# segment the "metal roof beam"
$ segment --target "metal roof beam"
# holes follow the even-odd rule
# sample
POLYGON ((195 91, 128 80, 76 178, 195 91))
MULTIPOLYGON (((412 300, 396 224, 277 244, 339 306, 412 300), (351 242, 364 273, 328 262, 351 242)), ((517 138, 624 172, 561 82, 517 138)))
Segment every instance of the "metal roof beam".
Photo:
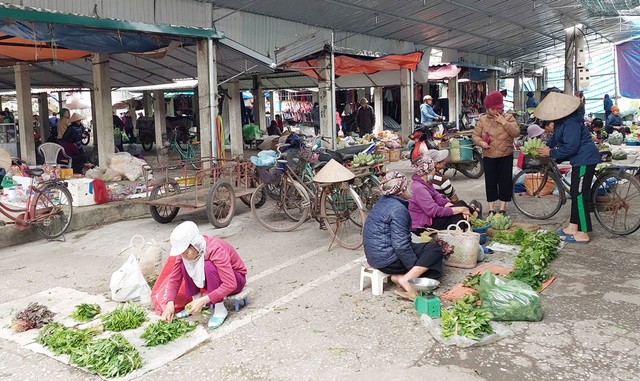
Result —
POLYGON ((32 63, 33 66, 39 69, 50 73, 55 74, 55 75, 70 81, 73 83, 77 84, 81 87, 84 87, 84 81, 80 80, 77 78, 61 73, 57 71, 35 63, 32 63))

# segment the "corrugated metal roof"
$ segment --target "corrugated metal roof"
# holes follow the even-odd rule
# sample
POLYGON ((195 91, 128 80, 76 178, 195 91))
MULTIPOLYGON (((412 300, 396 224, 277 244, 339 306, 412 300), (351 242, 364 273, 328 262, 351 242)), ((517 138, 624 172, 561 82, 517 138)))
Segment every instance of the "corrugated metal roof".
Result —
POLYGON ((587 34, 594 44, 601 40, 607 42, 622 41, 640 33, 640 28, 621 19, 591 18, 578 0, 534 1, 484 0, 393 1, 383 0, 297 0, 295 4, 288 0, 255 1, 251 0, 197 0, 207 2, 213 2, 216 6, 305 23, 315 26, 354 33, 360 33, 383 38, 394 38, 416 43, 492 55, 507 60, 521 60, 541 63, 545 59, 538 56, 539 51, 563 56, 564 28, 581 23, 585 26, 587 34))

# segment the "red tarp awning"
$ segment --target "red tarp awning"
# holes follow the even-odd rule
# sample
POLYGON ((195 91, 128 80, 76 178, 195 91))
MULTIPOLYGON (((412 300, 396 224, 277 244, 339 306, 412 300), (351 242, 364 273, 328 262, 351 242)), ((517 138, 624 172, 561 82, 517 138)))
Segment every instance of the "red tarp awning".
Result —
MULTIPOLYGON (((415 71, 419 62, 422 60, 423 52, 414 52, 401 55, 389 55, 377 58, 358 58, 346 55, 335 55, 334 59, 335 63, 335 75, 339 76, 357 74, 373 74, 382 71, 394 71, 403 68, 415 71)), ((287 69, 301 72, 308 76, 318 79, 318 68, 319 64, 317 59, 304 60, 293 62, 285 67, 287 69)))
POLYGON ((78 59, 92 54, 86 51, 65 49, 61 47, 52 46, 48 43, 44 42, 33 41, 0 33, 0 61, 11 61, 32 62, 58 60, 62 61, 78 59))

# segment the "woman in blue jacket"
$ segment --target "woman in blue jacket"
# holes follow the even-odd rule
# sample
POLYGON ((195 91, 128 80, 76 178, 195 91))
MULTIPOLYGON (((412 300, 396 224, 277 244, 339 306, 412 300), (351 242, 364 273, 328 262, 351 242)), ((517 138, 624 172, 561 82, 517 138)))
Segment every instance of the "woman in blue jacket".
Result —
POLYGON ((411 226, 411 219, 408 209, 408 200, 410 196, 407 190, 407 179, 405 175, 399 172, 390 172, 384 177, 380 186, 383 196, 373 207, 366 220, 363 231, 364 249, 369 266, 391 275, 391 280, 402 288, 402 291, 396 291, 399 295, 411 300, 415 299, 417 292, 408 284, 410 279, 421 277, 438 278, 443 274, 443 251, 438 243, 412 243, 410 230, 411 226))
POLYGON ((588 243, 590 239, 588 234, 592 229, 589 206, 590 202, 590 191, 596 165, 601 161, 600 155, 584 122, 584 116, 581 111, 579 99, 573 96, 559 93, 549 93, 536 109, 535 116, 542 120, 553 120, 555 124, 554 134, 547 143, 548 147, 542 147, 537 149, 542 156, 549 156, 559 162, 568 161, 572 164, 570 193, 572 200, 570 221, 567 227, 557 230, 560 235, 566 242, 577 243, 588 243))

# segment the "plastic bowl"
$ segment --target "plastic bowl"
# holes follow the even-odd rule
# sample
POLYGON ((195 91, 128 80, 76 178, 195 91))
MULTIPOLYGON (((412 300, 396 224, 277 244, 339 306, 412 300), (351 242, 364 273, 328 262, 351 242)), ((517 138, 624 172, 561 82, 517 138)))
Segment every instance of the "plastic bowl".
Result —
POLYGON ((480 233, 486 233, 491 226, 491 224, 490 223, 483 227, 480 227, 472 228, 473 232, 480 233))

